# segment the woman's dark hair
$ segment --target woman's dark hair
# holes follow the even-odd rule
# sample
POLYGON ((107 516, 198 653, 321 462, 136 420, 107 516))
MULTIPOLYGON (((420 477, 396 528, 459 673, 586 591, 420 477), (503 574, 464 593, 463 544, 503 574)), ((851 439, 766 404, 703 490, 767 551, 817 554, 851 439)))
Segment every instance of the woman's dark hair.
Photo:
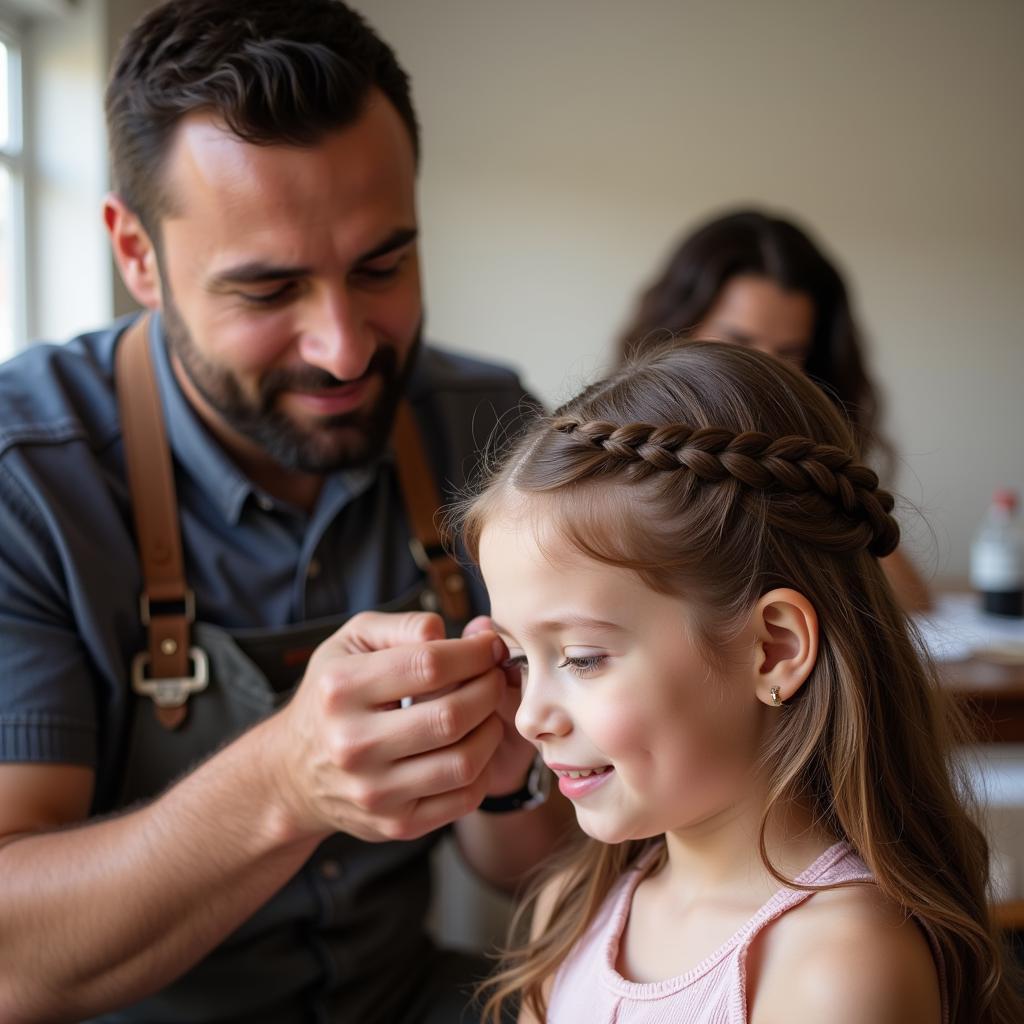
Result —
POLYGON ((849 420, 861 453, 880 452, 885 470, 891 469, 892 448, 877 432, 881 400, 865 366, 861 335, 852 315, 846 286, 837 268, 807 232, 789 220, 752 209, 727 213, 703 224, 677 245, 660 275, 641 294, 633 318, 618 342, 620 360, 664 340, 667 333, 691 337, 731 278, 744 274, 764 276, 785 290, 807 293, 815 309, 814 329, 804 371, 823 388, 849 420))
POLYGON ((168 0, 144 16, 125 37, 115 60, 106 92, 106 113, 114 187, 156 241, 159 218, 172 204, 163 182, 163 165, 177 125, 188 114, 205 111, 217 117, 238 137, 253 144, 314 145, 328 132, 357 120, 371 91, 378 88, 399 112, 418 156, 419 139, 408 79, 392 51, 358 14, 336 0, 168 0))

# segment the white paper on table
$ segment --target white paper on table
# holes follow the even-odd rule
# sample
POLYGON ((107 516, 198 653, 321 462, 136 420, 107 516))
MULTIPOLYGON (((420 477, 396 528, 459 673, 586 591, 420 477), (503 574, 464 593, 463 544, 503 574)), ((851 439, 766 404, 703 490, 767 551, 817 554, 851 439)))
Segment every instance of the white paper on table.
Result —
MULTIPOLYGON (((981 823, 990 842, 991 896, 998 900, 1024 899, 1024 744, 986 744, 963 749, 961 755, 968 785, 981 813, 981 823)), ((974 656, 999 656, 1000 660, 1009 660, 1015 653, 1024 663, 1024 620, 987 614, 981 610, 979 595, 971 593, 947 593, 937 595, 934 608, 926 614, 914 616, 915 622, 929 654, 937 661, 958 661, 974 656)))
POLYGON ((980 608, 978 595, 970 593, 937 594, 934 608, 927 613, 915 615, 914 619, 929 654, 937 661, 956 661, 990 653, 1012 660, 1015 655, 1024 663, 1024 619, 985 614, 980 608))
POLYGON ((986 744, 963 748, 960 752, 960 764, 965 773, 971 797, 976 801, 981 814, 980 822, 990 843, 991 871, 990 887, 993 898, 1002 901, 1024 898, 1024 744, 986 744))

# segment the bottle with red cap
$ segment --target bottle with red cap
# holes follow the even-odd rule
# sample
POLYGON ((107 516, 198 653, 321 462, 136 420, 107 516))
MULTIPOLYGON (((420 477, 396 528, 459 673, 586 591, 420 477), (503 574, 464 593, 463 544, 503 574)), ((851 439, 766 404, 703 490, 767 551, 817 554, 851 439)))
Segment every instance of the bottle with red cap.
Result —
POLYGON ((988 613, 1006 616, 1024 616, 1024 525, 1018 512, 1019 502, 1017 492, 1007 489, 1000 489, 995 492, 985 518, 974 540, 971 550, 970 578, 972 587, 980 594, 983 610, 988 613))

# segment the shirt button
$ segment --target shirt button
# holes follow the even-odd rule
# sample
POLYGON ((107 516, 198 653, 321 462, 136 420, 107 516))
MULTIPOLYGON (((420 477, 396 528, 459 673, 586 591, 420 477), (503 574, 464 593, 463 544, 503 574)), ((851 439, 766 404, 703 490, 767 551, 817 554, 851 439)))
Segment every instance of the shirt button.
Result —
POLYGON ((340 863, 337 860, 329 859, 321 862, 319 869, 321 876, 328 881, 334 881, 340 878, 342 871, 340 863))
POLYGON ((311 579, 316 579, 320 574, 322 570, 321 562, 314 558, 310 560, 307 569, 307 577, 311 579))
POLYGON ((274 508, 274 504, 272 500, 265 496, 261 495, 256 498, 256 500, 258 507, 265 512, 271 512, 274 508))

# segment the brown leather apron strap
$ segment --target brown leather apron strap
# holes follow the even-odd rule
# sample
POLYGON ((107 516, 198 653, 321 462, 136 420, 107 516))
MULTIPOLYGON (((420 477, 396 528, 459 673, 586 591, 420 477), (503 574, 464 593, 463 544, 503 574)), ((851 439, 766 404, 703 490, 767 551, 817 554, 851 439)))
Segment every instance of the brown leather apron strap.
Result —
POLYGON ((115 359, 115 376, 121 419, 126 468, 143 579, 139 610, 148 634, 148 649, 144 655, 137 655, 132 666, 132 688, 153 697, 157 716, 167 728, 177 728, 185 718, 189 693, 205 687, 205 658, 190 646, 190 625, 194 618, 194 599, 185 577, 171 457, 148 342, 149 317, 143 315, 126 330, 118 343, 115 359))
POLYGON ((468 618, 470 610, 465 577, 460 567, 445 549, 436 524, 436 516, 441 506, 439 494, 423 447, 419 430, 409 403, 404 400, 399 403, 394 426, 393 439, 396 452, 398 477, 406 513, 413 536, 409 544, 417 564, 427 575, 441 612, 447 620, 464 623, 468 618))
MULTIPOLYGON (((148 649, 132 661, 132 688, 153 698, 158 719, 168 728, 177 728, 186 716, 188 695, 207 686, 207 661, 202 651, 190 645, 190 625, 195 618, 194 598, 185 577, 172 464, 148 341, 149 316, 142 316, 125 331, 118 344, 114 362, 127 474, 143 579, 140 612, 148 633, 148 649)), ((452 621, 463 622, 470 616, 465 577, 442 543, 435 521, 441 502, 411 408, 405 400, 399 403, 393 434, 400 487, 413 536, 409 544, 417 564, 426 574, 443 616, 452 621)))

